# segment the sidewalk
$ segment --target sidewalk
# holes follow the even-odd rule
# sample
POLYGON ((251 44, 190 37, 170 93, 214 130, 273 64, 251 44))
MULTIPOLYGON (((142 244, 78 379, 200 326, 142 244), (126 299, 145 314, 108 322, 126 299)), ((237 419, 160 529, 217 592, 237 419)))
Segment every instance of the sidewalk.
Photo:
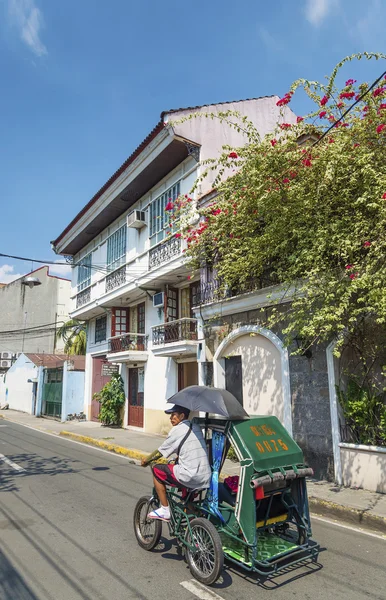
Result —
MULTIPOLYGON (((13 410, 0 410, 0 418, 46 432, 58 435, 124 455, 135 460, 139 460, 160 446, 166 436, 144 433, 135 429, 118 429, 106 427, 102 427, 99 423, 71 421, 64 423, 48 418, 39 418, 13 410)), ((327 481, 308 480, 307 485, 311 513, 318 515, 368 528, 386 534, 386 495, 368 491, 341 487, 327 481)), ((224 466, 223 473, 227 475, 233 475, 238 473, 238 465, 226 459, 224 466)))

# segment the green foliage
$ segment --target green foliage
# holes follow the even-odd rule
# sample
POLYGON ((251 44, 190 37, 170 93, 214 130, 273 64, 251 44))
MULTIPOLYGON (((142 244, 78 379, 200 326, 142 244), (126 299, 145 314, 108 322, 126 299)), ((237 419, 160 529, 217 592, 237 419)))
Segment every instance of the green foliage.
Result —
POLYGON ((98 394, 94 394, 94 399, 100 402, 101 406, 100 410, 99 419, 104 426, 116 426, 120 427, 122 424, 121 412, 125 402, 125 396, 123 379, 118 373, 114 373, 111 378, 110 382, 107 383, 98 394))
POLYGON ((58 328, 56 335, 57 339, 61 339, 65 342, 64 351, 66 354, 73 355, 86 355, 86 323, 79 321, 76 319, 71 319, 62 325, 62 326, 58 328))
MULTIPOLYGON (((296 336, 312 343, 338 338, 343 341, 343 334, 355 332, 358 322, 369 316, 382 328, 386 323, 386 139, 386 88, 383 80, 361 100, 328 135, 315 145, 327 128, 341 117, 353 102, 368 90, 368 84, 348 81, 341 91, 335 87, 336 75, 341 67, 355 58, 386 58, 382 55, 364 53, 344 59, 335 69, 325 85, 301 79, 294 83, 289 94, 279 102, 285 112, 275 132, 261 141, 252 125, 239 115, 239 126, 246 136, 247 145, 236 149, 225 147, 218 160, 206 161, 207 170, 216 170, 219 194, 215 203, 199 210, 200 221, 193 224, 191 218, 181 221, 183 235, 187 241, 187 255, 193 270, 208 265, 214 267, 222 286, 227 289, 239 287, 252 278, 274 284, 279 284, 266 325, 270 327, 282 325, 287 344, 296 336), (315 104, 315 110, 298 122, 285 105, 290 102, 293 93, 301 87, 315 104), (282 301, 289 299, 284 310, 276 308, 282 301)), ((221 114, 221 119, 237 129, 235 112, 221 114)))
POLYGON ((346 392, 337 389, 338 398, 343 410, 345 421, 351 435, 352 441, 361 444, 377 446, 386 446, 386 407, 384 394, 378 394, 374 391, 361 387, 355 380, 351 379, 348 383, 346 392))
POLYGON ((227 454, 226 458, 232 461, 233 462, 239 462, 239 461, 235 452, 232 446, 230 446, 228 451, 227 454))

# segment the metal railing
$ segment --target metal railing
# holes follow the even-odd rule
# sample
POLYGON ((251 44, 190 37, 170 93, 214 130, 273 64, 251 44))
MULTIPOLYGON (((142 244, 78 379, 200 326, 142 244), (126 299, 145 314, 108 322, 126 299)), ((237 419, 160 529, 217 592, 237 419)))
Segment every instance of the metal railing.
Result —
POLYGON ((113 353, 129 351, 147 351, 147 340, 148 336, 146 334, 136 333, 127 333, 108 338, 108 342, 109 352, 113 353))
POLYGON ((230 286, 223 283, 218 279, 214 278, 207 281, 201 281, 200 288, 197 293, 195 306, 221 301, 270 286, 277 282, 271 277, 264 275, 260 277, 249 277, 244 281, 235 283, 230 286))
POLYGON ((179 341, 197 340, 197 319, 189 318, 182 318, 177 320, 172 321, 158 325, 152 327, 152 342, 154 346, 162 345, 179 341))

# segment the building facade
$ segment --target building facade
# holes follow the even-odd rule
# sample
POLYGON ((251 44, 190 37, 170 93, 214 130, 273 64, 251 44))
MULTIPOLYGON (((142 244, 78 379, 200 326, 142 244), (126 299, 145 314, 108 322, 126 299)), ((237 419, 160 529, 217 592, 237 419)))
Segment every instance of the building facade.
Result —
POLYGON ((51 275, 48 266, 43 266, 21 278, 0 287, 0 369, 5 372, 22 352, 54 353, 63 351, 64 345, 63 340, 56 340, 56 332, 59 326, 69 318, 71 291, 71 284, 70 280, 51 275), (25 281, 28 276, 36 278, 41 284, 32 287, 26 286, 25 281))
MULTIPOLYGON (((181 195, 189 195, 193 185, 203 172, 202 161, 219 156, 224 145, 236 147, 244 145, 247 140, 242 130, 230 127, 221 120, 221 114, 228 110, 237 111, 252 121, 262 137, 273 130, 279 121, 295 123, 297 117, 286 107, 282 115, 276 105, 278 97, 274 96, 251 100, 164 112, 158 124, 142 143, 73 220, 52 244, 57 253, 73 257, 72 302, 71 316, 88 322, 87 343, 85 401, 85 411, 89 419, 98 420, 99 404, 92 398, 109 379, 114 369, 119 369, 124 380, 127 397, 123 425, 138 427, 150 432, 165 432, 169 427, 169 421, 163 411, 166 399, 187 385, 206 382, 211 371, 201 317, 194 310, 200 296, 201 283, 199 274, 192 279, 184 260, 184 243, 170 225, 166 207, 181 195), (204 117, 208 113, 213 113, 214 119, 204 117), (199 116, 188 119, 192 112, 199 116)), ((206 201, 211 194, 216 173, 213 172, 200 183, 191 197, 194 204, 206 201)))

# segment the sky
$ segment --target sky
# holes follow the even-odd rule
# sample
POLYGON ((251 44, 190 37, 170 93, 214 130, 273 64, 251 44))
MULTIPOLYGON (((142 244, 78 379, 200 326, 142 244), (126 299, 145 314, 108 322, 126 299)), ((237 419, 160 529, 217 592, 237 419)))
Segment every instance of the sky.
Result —
MULTIPOLYGON (((197 0, 193 3, 174 0, 108 0, 0 0, 0 253, 40 260, 64 261, 52 252, 50 244, 155 126, 162 111, 167 109, 277 94, 282 97, 296 78, 322 81, 343 57, 361 51, 386 52, 385 41, 386 3, 382 0, 277 0, 273 2, 250 0, 197 0)), ((341 78, 372 82, 386 69, 386 60, 355 62, 345 66, 341 78)), ((0 258, 0 282, 9 282, 37 267, 37 263, 0 258)), ((295 95, 290 107, 300 116, 307 109, 306 99, 301 94, 295 95)), ((51 268, 51 274, 69 276, 70 267, 57 265, 51 268)))

